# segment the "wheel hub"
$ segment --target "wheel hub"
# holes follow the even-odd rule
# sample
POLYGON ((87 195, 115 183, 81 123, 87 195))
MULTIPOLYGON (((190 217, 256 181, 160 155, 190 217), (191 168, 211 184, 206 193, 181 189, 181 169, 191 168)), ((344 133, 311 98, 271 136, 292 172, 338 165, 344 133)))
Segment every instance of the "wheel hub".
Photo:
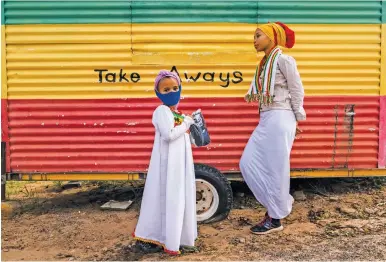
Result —
POLYGON ((218 193, 214 186, 205 180, 200 179, 196 179, 196 203, 197 217, 198 221, 201 221, 210 218, 216 211, 218 207, 219 202, 219 198, 218 193))

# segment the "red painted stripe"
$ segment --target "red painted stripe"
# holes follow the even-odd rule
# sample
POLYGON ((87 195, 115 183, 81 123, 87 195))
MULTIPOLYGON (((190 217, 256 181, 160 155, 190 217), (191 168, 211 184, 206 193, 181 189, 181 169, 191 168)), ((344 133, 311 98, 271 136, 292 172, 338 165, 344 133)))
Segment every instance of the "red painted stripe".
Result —
POLYGON ((6 143, 6 172, 10 172, 11 168, 10 161, 10 156, 9 137, 9 131, 8 112, 8 100, 6 99, 1 99, 1 141, 6 143))
MULTIPOLYGON (((159 104, 158 99, 103 99, 99 100, 9 100, 9 130, 12 172, 145 172, 148 167, 153 142, 154 130, 151 121, 153 111, 159 104)), ((291 168, 376 168, 378 164, 379 134, 379 97, 347 96, 343 97, 306 97, 305 106, 308 119, 300 124, 303 134, 295 142, 291 157, 291 168), (355 113, 353 117, 348 116, 346 111, 353 107, 355 113)), ((238 163, 245 145, 258 122, 257 104, 246 104, 242 98, 187 98, 181 101, 180 109, 184 112, 191 112, 200 107, 206 119, 212 140, 212 144, 205 148, 194 149, 195 162, 209 164, 223 171, 238 171, 238 163)))
POLYGON ((381 96, 380 99, 380 110, 379 131, 379 148, 378 167, 383 169, 386 165, 386 96, 381 96))

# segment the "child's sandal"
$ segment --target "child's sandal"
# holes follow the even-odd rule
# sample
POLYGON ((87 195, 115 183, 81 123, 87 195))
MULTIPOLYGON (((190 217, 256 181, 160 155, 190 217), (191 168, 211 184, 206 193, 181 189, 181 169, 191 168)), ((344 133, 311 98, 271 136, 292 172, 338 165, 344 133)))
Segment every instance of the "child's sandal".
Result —
POLYGON ((162 251, 162 247, 158 246, 158 245, 141 241, 137 241, 136 246, 138 250, 144 253, 155 253, 160 252, 162 251))
POLYGON ((199 251, 196 247, 192 246, 181 246, 180 249, 181 254, 195 253, 199 251))

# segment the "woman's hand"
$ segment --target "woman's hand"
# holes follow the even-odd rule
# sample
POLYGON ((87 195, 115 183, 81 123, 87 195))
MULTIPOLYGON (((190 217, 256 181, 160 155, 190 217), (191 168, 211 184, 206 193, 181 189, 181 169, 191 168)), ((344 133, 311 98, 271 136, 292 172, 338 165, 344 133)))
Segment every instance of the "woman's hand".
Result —
POLYGON ((302 134, 302 130, 298 127, 298 120, 296 123, 296 130, 295 139, 301 132, 302 134))
POLYGON ((251 95, 247 94, 244 96, 244 100, 247 102, 249 102, 249 98, 250 96, 251 95))

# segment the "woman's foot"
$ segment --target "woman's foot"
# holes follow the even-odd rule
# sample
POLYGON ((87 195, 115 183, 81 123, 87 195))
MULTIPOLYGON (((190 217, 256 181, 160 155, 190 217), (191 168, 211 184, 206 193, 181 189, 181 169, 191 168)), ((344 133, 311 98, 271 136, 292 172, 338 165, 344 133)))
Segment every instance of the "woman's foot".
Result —
POLYGON ((255 226, 251 227, 250 232, 251 230, 251 233, 259 235, 269 234, 275 232, 277 232, 283 230, 283 227, 279 219, 273 219, 268 216, 265 216, 264 220, 255 226))
POLYGON ((154 253, 162 251, 162 247, 158 246, 158 245, 141 241, 137 241, 136 244, 139 250, 145 253, 154 253))
MULTIPOLYGON (((265 222, 267 218, 269 218, 268 212, 266 212, 263 219, 255 226, 254 227, 258 226, 262 226, 265 222)), ((253 228, 252 226, 251 230, 253 228)))

